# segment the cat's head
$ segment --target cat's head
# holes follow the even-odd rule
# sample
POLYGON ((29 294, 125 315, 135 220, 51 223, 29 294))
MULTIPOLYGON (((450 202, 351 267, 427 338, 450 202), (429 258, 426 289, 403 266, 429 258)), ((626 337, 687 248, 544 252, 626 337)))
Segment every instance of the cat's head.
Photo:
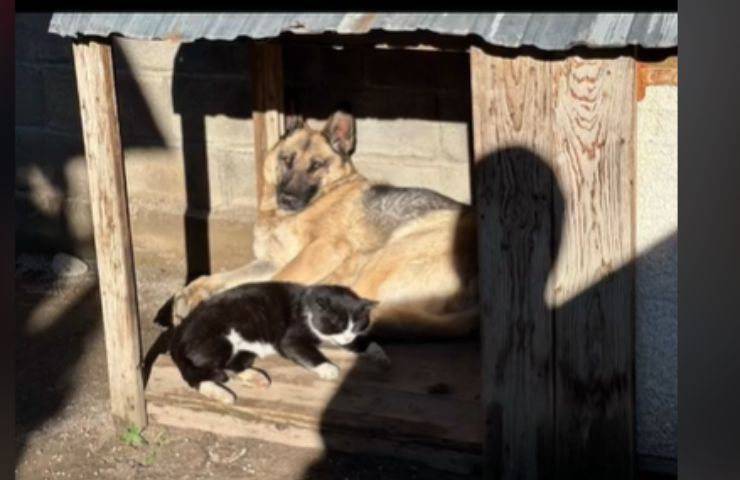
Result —
POLYGON ((357 336, 366 332, 370 325, 370 312, 376 306, 377 302, 359 297, 350 289, 345 287, 332 285, 319 285, 309 287, 303 299, 303 312, 309 328, 320 340, 340 345, 349 345, 357 336))

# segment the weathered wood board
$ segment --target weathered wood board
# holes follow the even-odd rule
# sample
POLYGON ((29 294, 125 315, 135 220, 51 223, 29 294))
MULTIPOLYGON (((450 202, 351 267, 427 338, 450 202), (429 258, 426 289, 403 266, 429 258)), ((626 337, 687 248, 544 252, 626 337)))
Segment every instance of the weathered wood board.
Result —
POLYGON ((483 401, 486 411, 484 470, 497 478, 631 478, 634 474, 634 332, 634 282, 631 263, 634 257, 633 137, 635 96, 633 59, 625 57, 603 59, 512 57, 498 57, 473 47, 471 51, 471 75, 477 206, 479 210, 479 250, 483 369, 483 401))
POLYGON ((303 448, 336 450, 395 456, 422 461, 447 470, 470 472, 480 461, 483 425, 479 399, 480 373, 479 348, 474 342, 462 342, 453 344, 391 345, 386 350, 393 363, 388 371, 368 360, 342 350, 326 349, 327 356, 341 368, 341 378, 332 382, 321 380, 314 374, 282 358, 274 357, 258 360, 256 366, 269 372, 273 383, 266 389, 248 386, 234 379, 227 384, 239 396, 235 406, 226 406, 204 397, 185 384, 168 355, 162 355, 155 363, 147 387, 148 408, 152 421, 178 427, 201 429, 224 435, 247 437, 303 448))
POLYGON ((556 264, 552 272, 555 346, 554 357, 557 473, 572 478, 603 478, 628 479, 634 475, 634 252, 634 159, 635 85, 634 60, 628 57, 609 59, 583 59, 572 57, 553 66, 554 108, 554 169, 562 195, 554 200, 554 223, 562 232, 556 264))
POLYGON ((105 336, 111 407, 114 417, 139 426, 145 426, 147 422, 143 390, 142 365, 138 311, 124 162, 119 129, 111 47, 109 43, 82 40, 73 43, 73 50, 85 149, 101 302, 105 336))

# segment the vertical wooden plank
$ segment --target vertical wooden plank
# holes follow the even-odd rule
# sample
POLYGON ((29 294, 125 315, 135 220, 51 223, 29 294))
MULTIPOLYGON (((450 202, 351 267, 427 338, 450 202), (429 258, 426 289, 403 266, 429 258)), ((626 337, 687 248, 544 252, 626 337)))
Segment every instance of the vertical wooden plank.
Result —
POLYGON ((544 291, 551 264, 551 237, 552 173, 548 165, 551 147, 551 98, 550 67, 547 62, 527 57, 505 58, 493 56, 473 47, 470 54, 476 193, 479 239, 479 294, 481 305, 482 360, 483 364, 482 399, 486 417, 486 433, 484 441, 484 478, 509 479, 538 479, 551 477, 553 461, 553 415, 551 313, 544 302, 544 291))
POLYGON ((552 279, 554 286, 552 300, 555 307, 555 400, 557 473, 564 478, 605 478, 626 479, 634 477, 633 375, 634 321, 633 223, 633 168, 634 156, 633 133, 635 99, 634 61, 630 58, 584 60, 575 56, 553 65, 555 170, 562 196, 554 205, 554 224, 563 231, 552 279))
POLYGON ((253 91, 253 109, 254 149, 257 186, 256 187, 258 207, 259 211, 272 209, 274 201, 274 192, 265 186, 263 180, 264 157, 267 153, 277 142, 284 131, 284 94, 282 52, 280 44, 255 42, 252 46, 251 53, 251 68, 253 91))
POLYGON ((119 130, 111 48, 110 44, 93 41, 79 41, 74 44, 73 49, 87 166, 91 206, 105 337, 112 412, 114 416, 141 427, 146 425, 146 416, 141 365, 142 361, 136 289, 123 155, 119 130))

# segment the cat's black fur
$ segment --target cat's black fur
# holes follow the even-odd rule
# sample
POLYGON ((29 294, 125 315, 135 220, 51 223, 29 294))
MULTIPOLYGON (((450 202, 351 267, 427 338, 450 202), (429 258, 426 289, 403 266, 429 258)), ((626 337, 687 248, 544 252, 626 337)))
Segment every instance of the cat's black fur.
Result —
POLYGON ((358 335, 353 342, 342 346, 357 352, 366 350, 368 342, 363 335, 369 324, 369 312, 376 303, 360 298, 349 288, 327 285, 309 286, 280 282, 266 282, 242 285, 214 295, 195 308, 174 331, 169 351, 184 380, 193 388, 198 388, 201 382, 211 381, 221 385, 228 380, 227 371, 238 373, 250 368, 257 355, 247 351, 234 352, 234 344, 227 338, 235 332, 246 342, 257 342, 272 347, 276 353, 309 369, 314 369, 329 361, 317 348, 322 341, 306 322, 309 316, 315 330, 326 336, 347 332, 350 315, 354 326, 348 336, 358 335))

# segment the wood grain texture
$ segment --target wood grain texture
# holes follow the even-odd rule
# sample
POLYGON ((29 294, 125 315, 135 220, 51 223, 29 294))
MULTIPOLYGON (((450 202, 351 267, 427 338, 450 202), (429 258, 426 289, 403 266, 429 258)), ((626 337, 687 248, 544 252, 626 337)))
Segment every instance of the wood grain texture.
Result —
POLYGON ((153 421, 173 426, 206 430, 225 435, 248 437, 302 448, 327 449, 373 453, 423 461, 452 471, 471 470, 480 460, 482 421, 479 408, 479 374, 478 349, 468 342, 452 345, 397 345, 385 349, 391 360, 398 359, 387 371, 367 360, 338 349, 325 349, 325 353, 341 370, 340 378, 333 382, 321 381, 316 375, 280 357, 258 359, 257 366, 266 370, 273 380, 268 389, 251 388, 236 381, 228 382, 239 398, 234 406, 225 406, 203 397, 185 384, 169 356, 160 356, 153 367, 147 388, 148 405, 153 421), (429 394, 429 388, 440 383, 447 384, 448 394, 429 394))
POLYGON ((524 57, 513 59, 490 56, 474 47, 471 53, 471 77, 476 187, 476 202, 479 217, 479 274, 483 373, 482 382, 483 402, 486 413, 486 431, 484 451, 485 478, 510 479, 547 478, 553 457, 551 353, 552 349, 551 315, 542 298, 551 262, 551 174, 545 159, 551 155, 551 128, 550 65, 546 62, 524 57))
POLYGON ((74 58, 86 156, 91 208, 105 336, 112 414, 120 419, 141 427, 147 424, 141 367, 142 363, 137 299, 126 186, 125 169, 119 129, 111 48, 109 44, 92 41, 80 41, 73 44, 74 58))
POLYGON ((554 223, 562 232, 555 268, 552 273, 552 303, 555 307, 555 400, 557 472, 569 478, 632 478, 634 474, 634 276, 633 202, 634 148, 633 138, 635 98, 633 59, 625 57, 613 59, 584 59, 570 57, 553 65, 555 170, 562 196, 554 202, 554 223))
POLYGON ((583 60, 573 56, 560 61, 526 57, 498 58, 473 48, 471 55, 471 72, 476 188, 476 201, 479 211, 479 280, 482 315, 483 399, 486 415, 484 468, 496 478, 631 478, 634 474, 634 353, 634 283, 632 261, 634 257, 633 131, 634 127, 634 60, 627 58, 583 60))
POLYGON ((253 110, 252 114, 254 135, 254 152, 256 175, 256 186, 258 210, 267 202, 263 202, 263 198, 272 198, 275 194, 263 181, 263 168, 265 155, 277 142, 284 131, 285 124, 284 115, 284 93, 282 51, 280 44, 272 43, 254 42, 251 49, 251 68, 253 91, 253 110))

